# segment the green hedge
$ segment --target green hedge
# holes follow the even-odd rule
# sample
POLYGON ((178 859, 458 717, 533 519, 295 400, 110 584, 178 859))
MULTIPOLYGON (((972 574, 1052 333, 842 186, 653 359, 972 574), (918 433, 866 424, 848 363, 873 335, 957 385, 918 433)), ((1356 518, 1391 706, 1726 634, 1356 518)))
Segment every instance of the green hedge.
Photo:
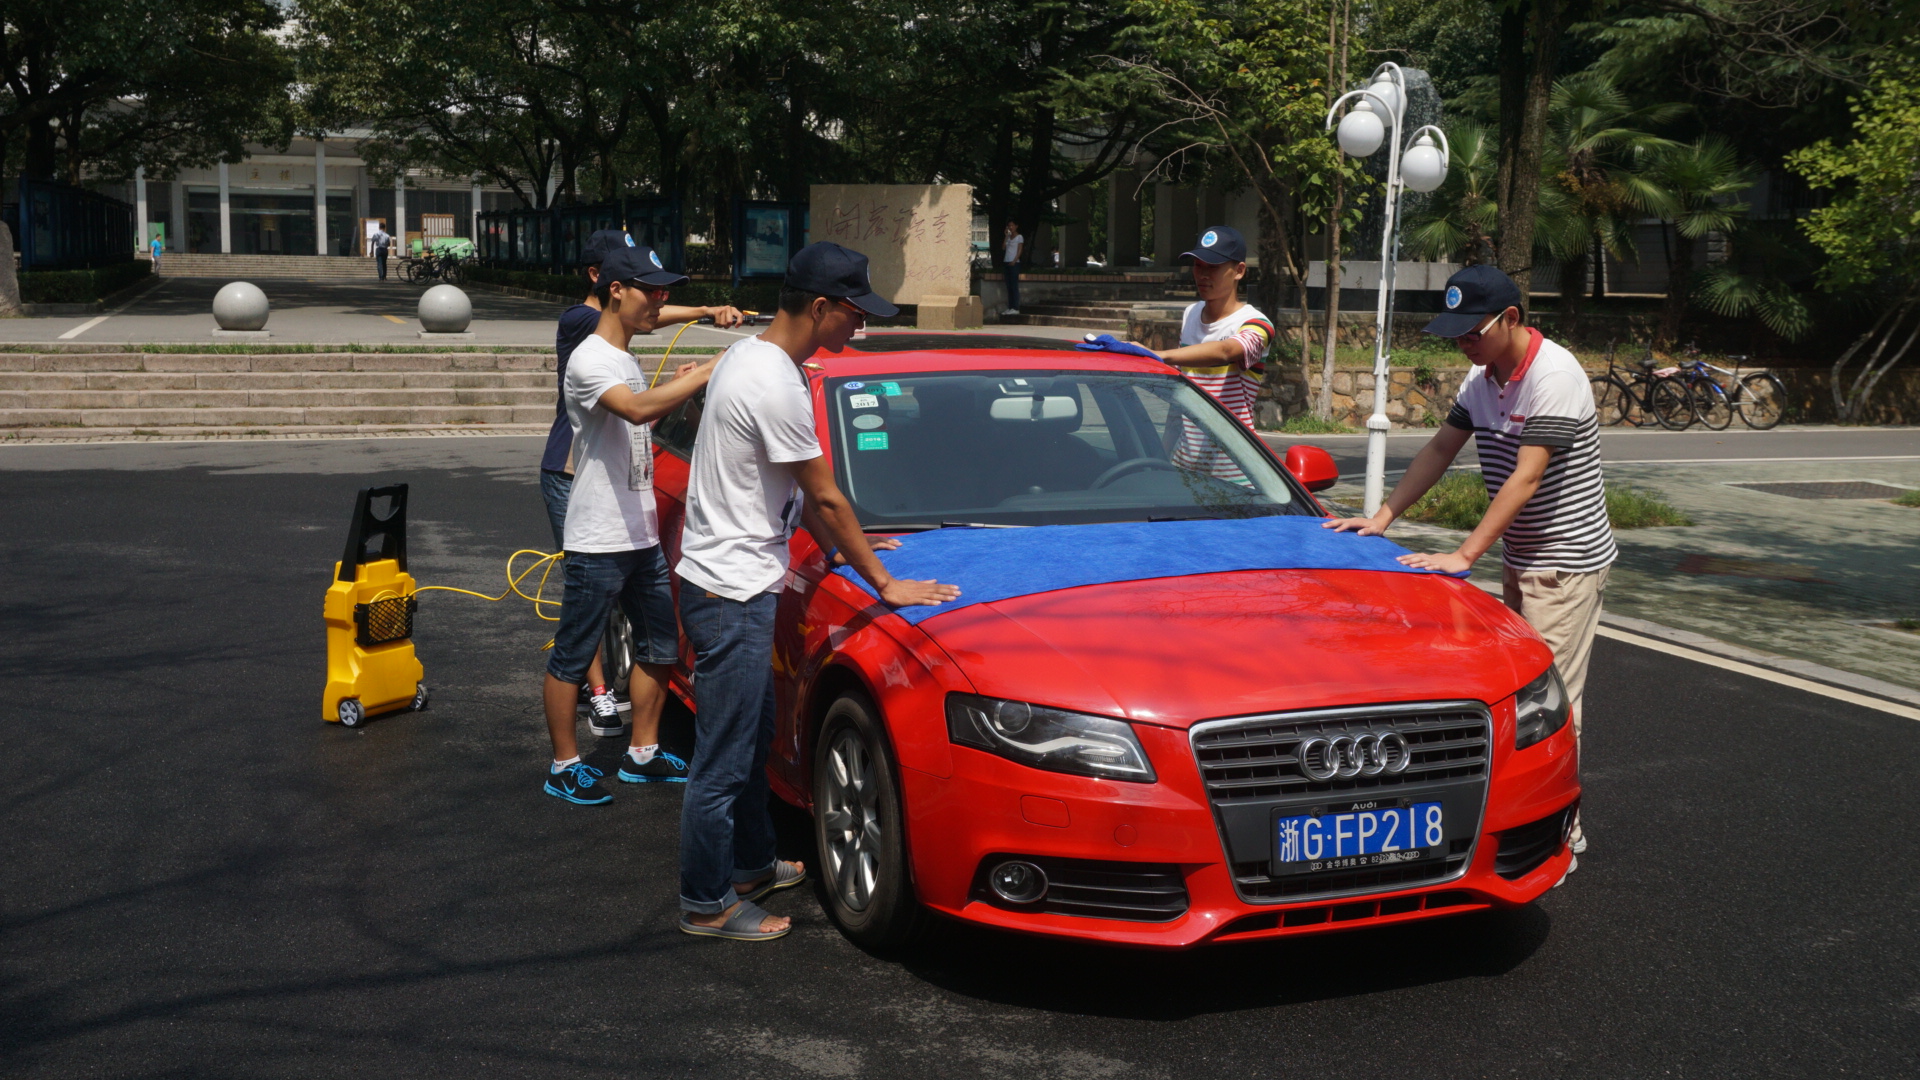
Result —
POLYGON ((149 276, 151 272, 151 263, 145 260, 133 259, 126 262, 98 268, 82 270, 20 272, 18 278, 22 302, 29 303, 87 303, 101 299, 149 276))

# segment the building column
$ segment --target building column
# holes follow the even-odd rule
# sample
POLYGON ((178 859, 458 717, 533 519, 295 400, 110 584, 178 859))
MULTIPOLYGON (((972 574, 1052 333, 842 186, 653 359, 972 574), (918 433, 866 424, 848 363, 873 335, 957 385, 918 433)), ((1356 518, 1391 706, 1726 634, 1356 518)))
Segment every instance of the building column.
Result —
POLYGON ((1198 215, 1200 219, 1196 227, 1202 229, 1227 224, 1227 198, 1224 189, 1209 185, 1198 193, 1198 215))
POLYGON ((231 202, 229 162, 221 161, 218 165, 220 234, 220 250, 222 254, 232 254, 231 202))
POLYGON ((316 255, 328 255, 326 184, 326 163, 324 133, 315 135, 315 195, 316 255))
POLYGON ((364 164, 354 168, 354 199, 353 246, 360 248, 363 255, 369 253, 363 222, 364 218, 372 217, 368 171, 364 164))
POLYGON ((471 193, 470 216, 470 228, 469 239, 473 241, 477 248, 480 238, 480 225, 479 218, 482 208, 482 190, 477 178, 472 184, 471 193))
POLYGON ((1195 243, 1200 232, 1198 193, 1193 188, 1163 186, 1169 193, 1169 205, 1168 224, 1170 232, 1170 244, 1164 251, 1156 249, 1156 262, 1169 267, 1178 267, 1177 257, 1195 243))
POLYGON ((149 210, 147 186, 143 166, 136 166, 134 182, 136 211, 136 253, 147 254, 147 235, 149 231, 149 210))
POLYGON ((1084 267, 1089 251, 1090 236, 1088 220, 1092 203, 1090 188, 1080 188, 1067 193, 1062 200, 1062 213, 1074 220, 1062 227, 1060 245, 1063 269, 1084 267))
POLYGON ((1140 178, 1136 169, 1122 169, 1110 174, 1108 182, 1108 217, 1106 261, 1109 268, 1138 269, 1140 252, 1141 210, 1138 190, 1140 178))
POLYGON ((186 247, 186 235, 185 184, 177 178, 169 184, 171 221, 165 249, 171 252, 184 252, 186 247))
POLYGON ((396 172, 394 188, 395 194, 395 220, 390 230, 403 257, 410 256, 410 249, 407 245, 407 223, 405 171, 396 172))

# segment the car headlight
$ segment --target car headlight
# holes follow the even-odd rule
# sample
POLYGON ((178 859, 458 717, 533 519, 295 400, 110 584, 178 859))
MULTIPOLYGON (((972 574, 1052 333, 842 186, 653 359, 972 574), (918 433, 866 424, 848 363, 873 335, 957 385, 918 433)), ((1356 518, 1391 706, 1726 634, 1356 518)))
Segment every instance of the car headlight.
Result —
POLYGON ((1524 749, 1554 734, 1567 724, 1571 714, 1571 702, 1556 668, 1550 664, 1547 671, 1516 693, 1516 725, 1515 750, 1524 749))
POLYGON ((1136 782, 1155 782, 1156 776, 1128 722, 1012 701, 951 692, 945 702, 950 739, 1039 769, 1136 782))

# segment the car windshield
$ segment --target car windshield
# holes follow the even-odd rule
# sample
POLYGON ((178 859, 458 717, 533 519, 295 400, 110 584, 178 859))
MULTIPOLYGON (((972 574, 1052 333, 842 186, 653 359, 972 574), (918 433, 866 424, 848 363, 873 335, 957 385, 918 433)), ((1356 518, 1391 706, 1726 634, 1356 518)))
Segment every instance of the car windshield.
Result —
POLYGON ((1175 375, 1015 370, 996 372, 936 373, 829 380, 826 390, 838 481, 869 531, 926 529, 955 524, 1028 525, 1315 514, 1254 437, 1191 383, 1175 375))

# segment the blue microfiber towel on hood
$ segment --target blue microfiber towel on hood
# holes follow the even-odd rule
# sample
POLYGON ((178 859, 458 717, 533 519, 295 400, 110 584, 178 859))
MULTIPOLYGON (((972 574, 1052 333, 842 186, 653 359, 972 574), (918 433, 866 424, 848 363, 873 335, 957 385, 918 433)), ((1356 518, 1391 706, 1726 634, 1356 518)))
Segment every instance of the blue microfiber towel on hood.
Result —
MULTIPOLYGON (((1244 519, 1164 522, 1135 522, 1019 528, 947 528, 905 536, 899 549, 876 553, 893 577, 915 580, 932 579, 961 587, 964 595, 951 603, 895 609, 909 624, 975 604, 1088 585, 1248 570, 1293 569, 1343 569, 1432 575, 1397 562, 1408 550, 1383 537, 1367 537, 1322 528, 1324 517, 1279 516, 1244 519)), ((836 569, 871 594, 873 590, 849 566, 836 569)))
POLYGON ((1106 351, 1134 355, 1161 362, 1166 362, 1158 354, 1142 346, 1116 338, 1110 334, 1089 335, 1082 342, 1076 343, 1076 348, 1085 351, 1106 351))

